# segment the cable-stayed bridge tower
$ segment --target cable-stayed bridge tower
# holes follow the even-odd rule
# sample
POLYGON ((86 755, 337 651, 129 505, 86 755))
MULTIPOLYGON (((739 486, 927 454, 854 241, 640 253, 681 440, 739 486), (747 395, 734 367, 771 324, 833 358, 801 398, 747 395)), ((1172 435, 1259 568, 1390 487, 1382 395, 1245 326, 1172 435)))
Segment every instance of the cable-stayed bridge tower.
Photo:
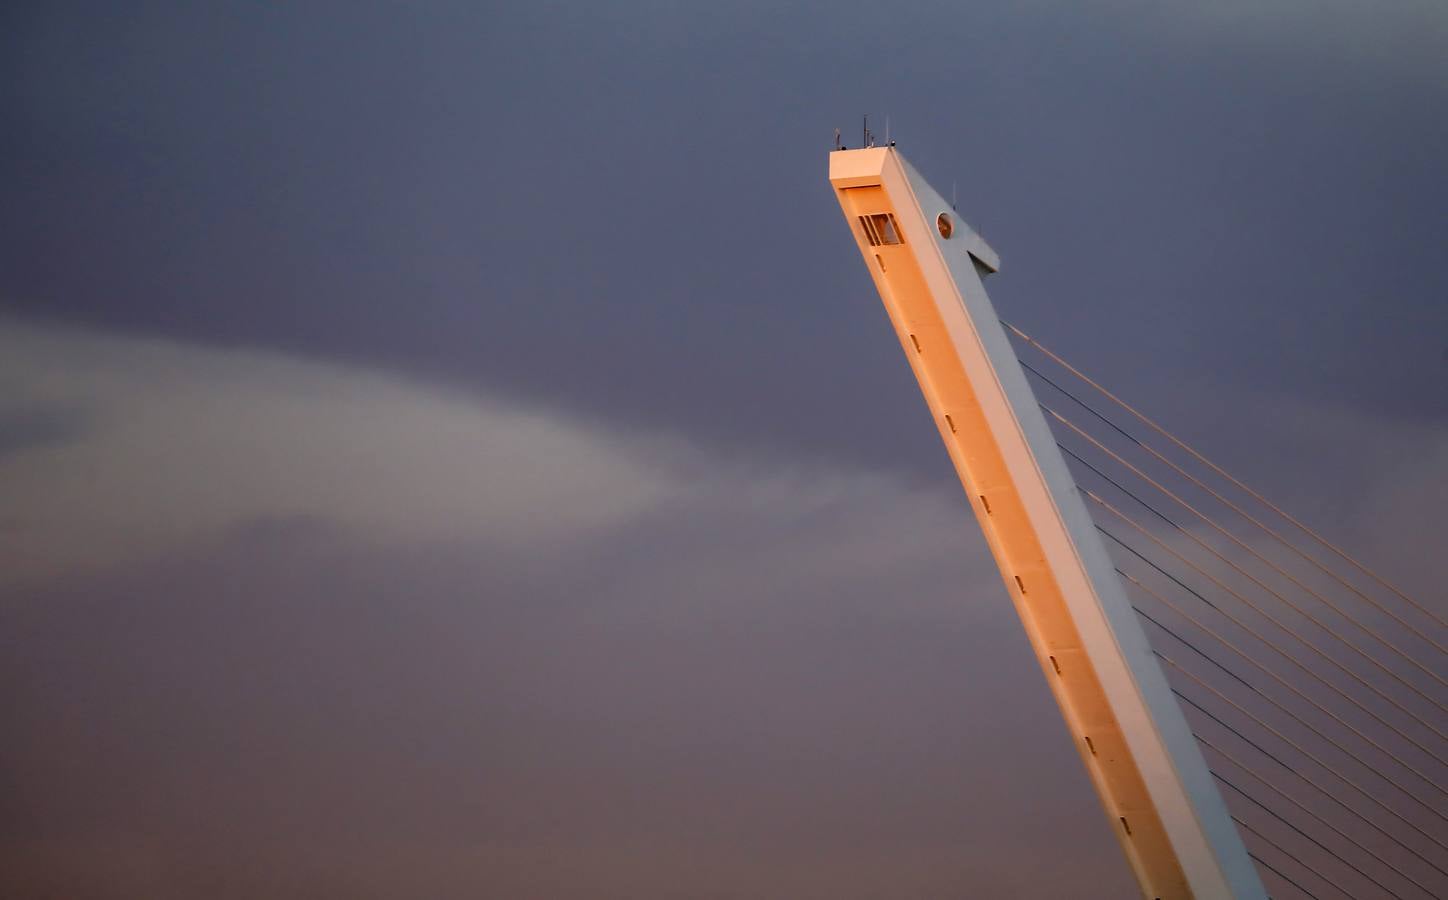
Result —
POLYGON ((1433 897, 1448 884, 1442 835, 1445 761, 1445 706, 1433 693, 1445 685, 1443 620, 996 315, 982 281, 1000 268, 999 257, 891 146, 832 152, 829 179, 989 544, 1039 662, 1131 868, 1147 898, 1266 898, 1263 877, 1303 896, 1433 897), (1191 458, 1185 466, 1153 447, 1017 355, 1017 342, 1039 353, 1191 458), (1067 399, 1113 431, 1103 439, 1038 399, 1032 383, 1067 399), (1355 569, 1345 577, 1283 535, 1294 528, 1355 569), (1203 671, 1151 645, 1147 625, 1212 666, 1203 671), (1266 533, 1245 540, 1203 510, 1211 503, 1266 533), (1276 768, 1273 779, 1242 763, 1233 750, 1276 768), (1120 508, 1130 500, 1154 516, 1149 527, 1120 508), (1402 614, 1377 597, 1384 589, 1415 610, 1402 614), (1289 563, 1261 549, 1264 543, 1292 551, 1289 563), (1209 644, 1231 651, 1230 664, 1201 649, 1209 644), (1264 663, 1243 648, 1250 644, 1275 654, 1264 663), (1343 879, 1319 871, 1329 864, 1346 867, 1343 879), (1188 483, 1173 491, 1163 471, 1188 483), (1352 602, 1372 605, 1365 615, 1346 608, 1352 602), (1302 784, 1281 788, 1284 773, 1302 784), (1166 505, 1189 526, 1160 511, 1166 505), (1150 611, 1132 597, 1152 598, 1150 611), (1093 510, 1114 523, 1103 528, 1093 510))

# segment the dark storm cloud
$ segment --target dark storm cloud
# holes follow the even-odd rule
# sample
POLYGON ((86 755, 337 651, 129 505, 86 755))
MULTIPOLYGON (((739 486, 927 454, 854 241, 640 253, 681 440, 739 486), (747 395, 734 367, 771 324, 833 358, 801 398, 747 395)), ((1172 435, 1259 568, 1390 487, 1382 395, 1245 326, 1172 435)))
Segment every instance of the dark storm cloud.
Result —
POLYGON ((823 182, 824 150, 838 125, 852 141, 861 111, 886 114, 918 166, 943 186, 958 179, 964 211, 1005 254, 1006 269, 993 288, 1004 311, 1161 410, 1193 378, 1228 397, 1269 385, 1294 398, 1443 419, 1445 186, 1438 163, 1448 152, 1443 63, 1428 51, 1445 26, 1431 10, 1393 15, 1334 7, 1324 16, 1229 5, 1219 12, 1035 4, 1013 9, 918 8, 883 17, 875 7, 428 6, 423 9, 352 4, 273 10, 162 5, 102 15, 35 7, 9 30, 6 163, 15 200, 5 206, 6 301, 28 312, 118 327, 291 348, 433 372, 610 420, 663 425, 711 441, 807 451, 938 475, 941 459, 823 182))
POLYGON ((50 335, 45 356, 124 421, 144 420, 146 431, 108 430, 81 459, 41 457, 0 469, 0 483, 37 516, 64 506, 14 489, 19 478, 54 487, 73 466, 90 471, 97 497, 126 489, 172 445, 187 449, 199 471, 231 473, 223 484, 174 480, 174 494, 89 524, 85 547, 35 545, 35 556, 63 558, 67 572, 6 570, 0 593, 0 696, 18 738, 0 747, 6 786, 0 856, 8 890, 80 897, 289 896, 769 896, 785 885, 794 897, 952 894, 964 883, 1006 898, 1092 880, 1084 896, 1116 897, 1126 875, 1105 827, 1057 849, 1052 867, 1026 866, 1058 829, 1056 816, 1099 816, 966 512, 943 494, 862 472, 730 460, 550 421, 527 436, 528 456, 508 456, 502 436, 528 428, 526 416, 356 371, 141 341, 50 335), (462 520, 428 497, 438 479, 487 514, 462 520), (253 471, 215 449, 254 431, 247 457, 289 460, 253 471), (386 494, 381 507, 306 486, 328 476, 353 492, 386 494), (427 441, 391 443, 395 418, 405 415, 427 441), (217 406, 234 425, 208 439, 216 424, 194 412, 217 406), (567 482, 579 466, 599 488, 589 497, 567 482), (992 687, 1013 681, 1009 704, 992 687), (1010 807, 1010 820, 976 812, 1010 807), (96 376, 83 361, 107 356, 96 376))
POLYGON ((58 407, 50 408, 0 409, 0 457, 22 451, 75 441, 85 434, 89 421, 88 416, 79 409, 58 407))
MULTIPOLYGON (((291 896, 745 896, 856 897, 977 895, 1035 897, 1044 887, 1082 897, 1122 897, 1126 875, 995 573, 953 486, 910 487, 907 480, 856 470, 719 455, 648 435, 620 434, 370 371, 258 353, 10 325, 0 343, 0 372, 28 374, 32 392, 103 412, 111 425, 66 448, 0 459, 0 485, 12 514, 42 522, 0 567, 0 699, 17 739, 1 743, 0 867, 11 890, 80 897, 291 896)), ((1423 458, 1371 486, 1376 510, 1359 537, 1382 539, 1375 520, 1424 519, 1442 499, 1420 486, 1448 452, 1445 432, 1398 434, 1380 424, 1318 412, 1288 424, 1311 435, 1376 431, 1388 447, 1424 446, 1423 458)), ((1431 586, 1431 528, 1391 543, 1410 591, 1431 586)))
POLYGON ((0 305, 0 371, 9 418, 0 417, 0 703, 1 893, 111 896, 1126 896, 1129 881, 823 178, 834 127, 853 145, 861 112, 902 147, 1005 257, 989 287, 1004 313, 1401 578, 1414 594, 1436 587, 1446 468, 1448 159, 1447 17, 1432 7, 1278 4, 933 5, 431 4, 200 5, 162 2, 138 8, 12 3, 0 17, 0 305))

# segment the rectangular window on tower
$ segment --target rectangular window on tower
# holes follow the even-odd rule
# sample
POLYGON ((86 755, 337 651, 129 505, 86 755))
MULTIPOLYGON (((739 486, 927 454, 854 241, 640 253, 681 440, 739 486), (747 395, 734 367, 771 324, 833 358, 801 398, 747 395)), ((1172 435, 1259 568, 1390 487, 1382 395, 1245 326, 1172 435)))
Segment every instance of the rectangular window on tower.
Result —
POLYGON ((904 243, 892 213, 882 213, 862 216, 858 217, 870 246, 895 245, 904 243))

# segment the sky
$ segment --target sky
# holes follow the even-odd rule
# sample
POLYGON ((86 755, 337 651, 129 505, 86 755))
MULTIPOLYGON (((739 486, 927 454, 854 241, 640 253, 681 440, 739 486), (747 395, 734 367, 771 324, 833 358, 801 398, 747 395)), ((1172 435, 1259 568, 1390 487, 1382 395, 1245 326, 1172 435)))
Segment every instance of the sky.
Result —
POLYGON ((853 145, 867 113, 1003 256, 987 285, 1000 312, 1415 593, 1440 605, 1448 486, 1448 13, 1438 4, 1037 2, 1005 4, 613 3, 8 4, 0 16, 0 703, 0 894, 21 897, 1039 897, 1121 898, 1134 889, 824 176, 835 128, 853 145))

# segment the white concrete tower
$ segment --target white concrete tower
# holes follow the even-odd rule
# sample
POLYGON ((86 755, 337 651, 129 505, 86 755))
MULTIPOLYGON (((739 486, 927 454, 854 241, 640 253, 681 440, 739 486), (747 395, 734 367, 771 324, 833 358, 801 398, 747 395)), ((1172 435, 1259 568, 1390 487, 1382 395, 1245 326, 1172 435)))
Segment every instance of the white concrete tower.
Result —
POLYGON ((943 438, 1065 721, 1146 898, 1265 900, 1266 893, 1135 615, 981 281, 999 268, 999 258, 891 146, 831 153, 829 178, 943 438))

